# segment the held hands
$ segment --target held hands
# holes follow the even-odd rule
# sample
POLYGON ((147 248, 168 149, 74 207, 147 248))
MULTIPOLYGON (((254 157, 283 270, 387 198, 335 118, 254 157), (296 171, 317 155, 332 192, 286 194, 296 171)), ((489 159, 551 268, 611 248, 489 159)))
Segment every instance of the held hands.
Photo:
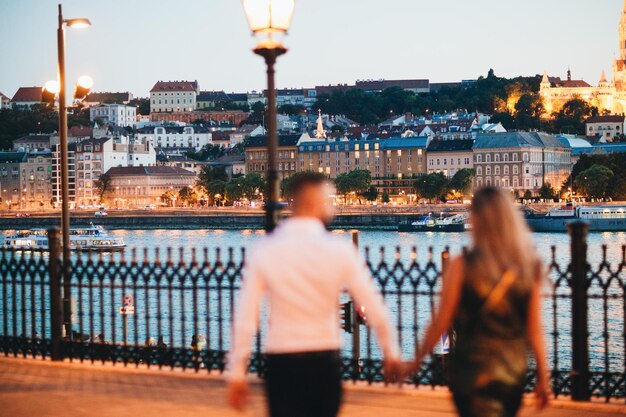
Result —
POLYGON ((404 377, 403 372, 403 363, 400 359, 394 358, 390 358, 384 360, 383 367, 383 377, 386 383, 393 383, 397 382, 401 383, 404 377))
POLYGON ((236 410, 240 412, 244 410, 248 395, 248 385, 247 381, 243 380, 235 380, 229 382, 228 387, 228 393, 227 393, 229 405, 236 410))

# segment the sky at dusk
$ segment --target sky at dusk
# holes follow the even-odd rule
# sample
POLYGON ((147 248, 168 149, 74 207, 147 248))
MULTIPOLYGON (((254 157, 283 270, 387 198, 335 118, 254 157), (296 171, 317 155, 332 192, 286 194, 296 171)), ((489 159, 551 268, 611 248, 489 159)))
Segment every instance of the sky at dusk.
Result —
MULTIPOLYGON (((617 27, 624 4, 621 0, 329 0, 297 0, 290 33, 284 42, 291 51, 279 59, 277 70, 277 87, 313 87, 317 85, 352 83, 357 79, 380 79, 426 78, 434 82, 474 79, 493 68, 498 76, 533 75, 547 70, 550 74, 564 77, 569 64, 575 78, 583 78, 595 86, 604 68, 609 76, 613 57, 618 53, 617 27)), ((263 60, 251 52, 253 44, 240 0, 64 0, 63 5, 65 17, 88 17, 94 25, 87 30, 67 30, 67 62, 68 84, 80 75, 89 74, 95 79, 94 91, 130 91, 136 96, 146 96, 156 80, 198 80, 202 90, 249 91, 266 87, 263 60)), ((0 91, 11 98, 19 86, 34 86, 56 77, 56 50, 57 0, 0 0, 0 91)))

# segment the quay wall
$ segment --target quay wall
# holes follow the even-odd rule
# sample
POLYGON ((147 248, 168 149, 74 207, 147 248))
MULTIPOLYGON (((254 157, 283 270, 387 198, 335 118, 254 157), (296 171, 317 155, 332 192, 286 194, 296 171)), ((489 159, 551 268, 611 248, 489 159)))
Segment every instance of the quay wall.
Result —
MULTIPOLYGON (((131 216, 116 216, 96 217, 88 216, 72 217, 70 221, 72 226, 87 226, 91 223, 103 226, 108 229, 250 229, 263 229, 264 217, 261 213, 252 215, 219 215, 203 216, 185 215, 165 216, 153 215, 131 216)), ((417 215, 382 213, 370 213, 366 214, 352 214, 338 215, 331 228, 342 229, 365 229, 396 230, 399 223, 409 218, 419 217, 417 215)), ((0 217, 0 230, 60 227, 60 218, 56 216, 25 217, 27 218, 0 217)))

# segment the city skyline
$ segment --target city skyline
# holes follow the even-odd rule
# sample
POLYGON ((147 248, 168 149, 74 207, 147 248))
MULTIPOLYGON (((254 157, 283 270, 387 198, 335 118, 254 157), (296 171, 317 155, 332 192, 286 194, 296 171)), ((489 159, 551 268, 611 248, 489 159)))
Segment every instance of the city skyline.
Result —
MULTIPOLYGON (((426 4, 399 0, 393 1, 383 10, 372 1, 360 1, 358 9, 353 0, 335 4, 327 0, 312 1, 300 0, 296 5, 291 32, 285 42, 291 51, 280 60, 277 69, 277 83, 280 88, 301 87, 353 82, 357 79, 390 79, 427 78, 436 83, 476 78, 493 68, 498 76, 537 75, 546 70, 552 75, 564 77, 569 66, 575 78, 582 78, 595 86, 603 69, 610 75, 611 61, 618 50, 616 27, 623 5, 620 1, 603 2, 557 0, 547 3, 531 0, 514 7, 511 1, 479 0, 470 4, 457 0, 426 4), (522 24, 516 25, 509 20, 514 14, 522 24), (590 9, 594 11, 594 19, 588 19, 590 9), (513 33, 517 25, 523 33, 513 33), (430 42, 412 41, 427 38, 430 42)), ((80 75, 89 73, 95 80, 94 91, 130 91, 136 96, 145 96, 157 80, 198 80, 202 89, 233 91, 263 90, 265 84, 263 62, 249 51, 253 44, 240 1, 220 0, 205 2, 136 1, 131 3, 116 0, 105 3, 63 1, 65 14, 69 17, 88 17, 94 26, 84 31, 68 31, 68 80, 70 84, 80 75)), ((40 85, 56 76, 56 1, 1 1, 0 37, 14 40, 2 47, 7 62, 0 69, 0 91, 11 97, 20 86, 40 85)))

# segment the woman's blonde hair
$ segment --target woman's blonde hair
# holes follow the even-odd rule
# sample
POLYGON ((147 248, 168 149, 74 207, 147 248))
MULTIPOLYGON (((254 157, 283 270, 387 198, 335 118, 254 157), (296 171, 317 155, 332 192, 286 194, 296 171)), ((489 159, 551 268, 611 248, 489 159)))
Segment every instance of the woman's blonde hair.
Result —
POLYGON ((530 231, 521 213, 514 205, 510 194, 501 189, 489 186, 480 189, 474 194, 471 207, 472 226, 474 241, 474 253, 476 254, 477 268, 491 279, 499 279, 506 270, 515 273, 518 283, 530 285, 540 271, 539 258, 533 244, 530 231))

